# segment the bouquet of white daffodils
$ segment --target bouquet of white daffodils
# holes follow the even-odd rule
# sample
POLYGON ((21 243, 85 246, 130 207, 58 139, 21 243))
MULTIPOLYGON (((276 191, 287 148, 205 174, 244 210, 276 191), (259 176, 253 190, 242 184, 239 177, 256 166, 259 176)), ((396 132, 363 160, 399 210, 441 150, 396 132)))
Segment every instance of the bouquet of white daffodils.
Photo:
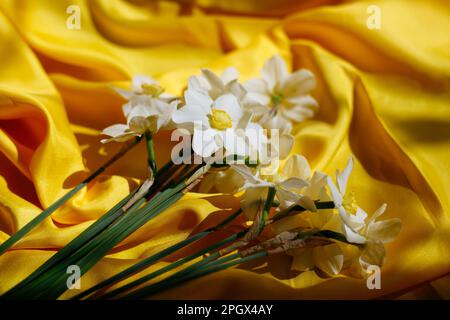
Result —
POLYGON ((315 77, 310 71, 303 69, 290 74, 282 58, 275 56, 268 60, 261 71, 261 77, 240 84, 237 69, 228 67, 220 76, 207 69, 201 70, 201 74, 189 78, 187 88, 182 98, 167 94, 162 86, 151 77, 137 76, 133 78, 130 90, 114 88, 128 102, 122 106, 126 123, 113 125, 103 130, 104 142, 126 142, 123 148, 108 162, 0 246, 0 254, 4 252, 116 160, 141 141, 146 142, 148 157, 148 177, 137 188, 20 283, 3 295, 4 299, 56 299, 67 290, 66 270, 69 265, 78 265, 83 275, 109 252, 114 246, 176 202, 188 192, 197 191, 202 193, 217 192, 232 194, 240 199, 241 208, 213 227, 194 234, 78 294, 74 299, 90 298, 103 299, 141 299, 183 282, 273 254, 287 254, 292 256, 292 268, 300 271, 315 269, 330 277, 342 273, 354 276, 365 276, 369 266, 381 267, 385 258, 384 243, 394 240, 401 228, 400 219, 377 220, 386 209, 386 203, 370 216, 358 206, 352 192, 347 192, 347 183, 353 168, 352 157, 341 174, 338 170, 335 179, 319 171, 312 172, 306 158, 292 152, 294 141, 291 131, 294 125, 314 116, 319 104, 309 93, 315 88, 315 77), (132 281, 121 282, 177 251, 211 234, 232 227, 238 231, 202 249, 132 281), (182 141, 172 150, 171 160, 160 168, 156 164, 153 138, 161 130, 169 130, 182 141), (352 256, 346 255, 348 247, 354 248, 352 256), (236 217, 243 215, 246 223, 236 217))

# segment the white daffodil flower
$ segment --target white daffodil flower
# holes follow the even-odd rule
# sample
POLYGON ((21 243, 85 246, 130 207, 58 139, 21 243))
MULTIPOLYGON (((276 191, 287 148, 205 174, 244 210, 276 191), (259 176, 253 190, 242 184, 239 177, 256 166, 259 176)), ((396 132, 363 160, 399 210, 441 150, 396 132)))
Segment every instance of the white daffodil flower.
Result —
POLYGON ((175 98, 174 96, 164 92, 164 88, 159 84, 159 82, 150 77, 141 75, 137 75, 133 77, 131 82, 131 86, 130 90, 126 90, 121 88, 113 88, 116 92, 128 101, 127 103, 123 105, 123 112, 126 118, 130 112, 135 106, 139 106, 144 104, 149 105, 151 104, 153 100, 159 100, 165 102, 169 102, 175 98))
MULTIPOLYGON (((357 239, 357 243, 364 244, 359 260, 361 266, 365 271, 369 265, 373 265, 382 266, 385 255, 385 251, 384 244, 393 241, 400 231, 402 226, 400 219, 394 218, 381 221, 376 220, 385 212, 387 205, 383 204, 371 217, 367 222, 364 221, 363 227, 358 230, 354 229, 352 222, 348 217, 348 215, 343 207, 340 208, 340 216, 348 230, 346 235, 350 233, 349 241, 357 239)), ((361 211, 361 215, 367 218, 367 213, 360 208, 357 209, 361 211)))
POLYGON ((250 154, 251 150, 259 150, 261 145, 266 139, 263 131, 260 125, 250 122, 251 114, 244 112, 237 98, 231 94, 224 94, 215 99, 201 92, 194 90, 186 90, 185 95, 186 105, 175 112, 173 116, 173 121, 178 124, 187 125, 193 133, 192 145, 193 149, 196 154, 205 158, 209 157, 219 150, 224 148, 227 155, 233 155, 246 156, 250 154))
POLYGON ((267 61, 261 71, 262 78, 252 79, 243 84, 247 92, 245 101, 250 105, 252 110, 259 118, 259 122, 266 128, 282 129, 289 132, 292 124, 302 121, 313 116, 318 107, 317 101, 308 93, 315 88, 316 81, 313 73, 306 69, 302 69, 289 74, 287 67, 283 59, 279 56, 274 56, 267 61))
POLYGON ((238 82, 239 74, 236 68, 232 67, 229 67, 219 76, 215 74, 215 73, 208 69, 202 69, 201 72, 202 74, 198 76, 193 76, 189 78, 188 83, 188 89, 193 90, 204 93, 209 96, 213 99, 216 99, 220 96, 226 94, 232 94, 241 100, 245 97, 246 91, 242 85, 238 82))
POLYGON ((386 210, 386 204, 384 204, 374 213, 370 219, 366 222, 368 215, 363 209, 357 206, 352 193, 350 195, 346 192, 348 180, 353 168, 353 160, 351 156, 347 165, 342 173, 336 172, 337 187, 328 176, 327 182, 333 201, 338 209, 344 235, 349 242, 357 244, 365 244, 360 259, 360 265, 364 268, 371 264, 381 266, 385 255, 384 244, 393 240, 401 230, 401 220, 396 218, 378 222, 375 220, 386 210))
POLYGON ((160 100, 154 100, 149 104, 143 104, 135 106, 131 109, 127 116, 127 124, 116 124, 103 129, 102 134, 110 136, 111 138, 101 140, 102 143, 106 143, 112 141, 122 142, 130 139, 133 137, 142 135, 147 131, 155 133, 162 128, 166 128, 171 125, 172 115, 177 109, 178 102, 176 101, 169 103, 164 102, 160 100))
MULTIPOLYGON (((313 173, 306 158, 298 154, 294 154, 288 158, 286 162, 282 168, 281 173, 284 177, 293 177, 304 181, 308 184, 303 188, 302 187, 300 194, 296 194, 297 198, 293 203, 286 203, 286 205, 291 205, 295 203, 300 205, 306 209, 312 211, 317 211, 314 201, 319 199, 323 191, 326 184, 326 179, 327 175, 319 171, 313 173)), ((283 206, 279 207, 283 209, 283 206)))
POLYGON ((347 238, 347 240, 353 243, 363 243, 364 240, 357 234, 351 231, 353 230, 360 231, 364 226, 364 222, 367 216, 367 214, 358 207, 354 198, 354 192, 346 193, 348 180, 353 169, 353 159, 351 156, 346 166, 341 174, 338 169, 336 172, 336 176, 337 188, 330 177, 327 177, 327 182, 335 207, 338 208, 342 219, 348 222, 343 224, 343 231, 347 238))
POLYGON ((356 206, 351 197, 350 199, 346 192, 348 180, 351 174, 354 165, 352 156, 350 157, 348 162, 343 172, 341 173, 336 169, 336 176, 337 188, 330 177, 327 178, 327 183, 331 193, 331 195, 336 206, 339 207, 343 206, 350 211, 356 211, 356 206))
MULTIPOLYGON (((277 172, 279 168, 280 160, 287 158, 294 144, 294 137, 287 134, 283 134, 273 144, 272 138, 269 142, 264 140, 261 146, 261 151, 257 155, 256 163, 265 168, 264 172, 267 173, 271 171, 277 172)), ((229 169, 216 171, 212 170, 209 171, 202 180, 199 188, 199 192, 206 193, 215 188, 215 189, 221 193, 234 193, 241 189, 245 181, 241 175, 232 168, 227 168, 229 169)))
POLYGON ((242 207, 244 212, 251 219, 257 213, 267 196, 267 188, 272 187, 276 188, 276 199, 280 202, 279 209, 284 209, 296 204, 303 206, 306 210, 316 211, 316 207, 314 201, 318 199, 320 194, 326 183, 326 175, 316 171, 311 177, 311 170, 307 161, 304 157, 296 154, 289 157, 279 172, 272 175, 261 175, 261 168, 249 168, 248 166, 237 164, 232 165, 232 168, 241 174, 245 181, 243 188, 245 192, 242 199, 242 207))

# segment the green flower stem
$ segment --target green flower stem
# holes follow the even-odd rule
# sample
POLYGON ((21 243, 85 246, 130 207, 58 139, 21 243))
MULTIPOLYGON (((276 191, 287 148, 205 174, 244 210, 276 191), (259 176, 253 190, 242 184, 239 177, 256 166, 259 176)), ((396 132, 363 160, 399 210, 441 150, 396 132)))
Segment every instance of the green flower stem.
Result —
MULTIPOLYGON (((104 215, 85 230, 60 250, 29 276, 5 294, 4 297, 12 297, 16 295, 16 293, 20 292, 31 283, 39 282, 36 280, 70 256, 71 256, 84 245, 98 235, 120 216, 124 213, 122 207, 130 200, 133 195, 139 188, 138 188, 124 198, 104 215)), ((170 161, 164 165, 158 173, 156 177, 157 180, 165 174, 173 165, 170 161)), ((141 205, 144 200, 140 200, 134 207, 141 205)), ((153 192, 152 189, 148 192, 153 192)))
MULTIPOLYGON (((226 269, 232 266, 253 260, 259 258, 266 257, 269 253, 266 251, 261 251, 247 257, 239 258, 240 254, 238 253, 223 257, 214 261, 207 261, 207 263, 202 265, 198 264, 196 269, 181 274, 177 278, 175 275, 170 278, 155 284, 150 285, 142 288, 127 295, 121 298, 128 299, 141 299, 156 293, 167 289, 173 286, 181 283, 190 280, 215 272, 226 269)), ((344 235, 339 233, 328 230, 323 230, 305 235, 305 237, 313 236, 317 236, 329 238, 348 243, 344 235)))
MULTIPOLYGON (((86 244, 82 243, 82 247, 74 251, 78 254, 69 255, 66 259, 49 267, 46 273, 37 277, 33 276, 32 282, 29 277, 2 297, 6 299, 18 299, 23 298, 30 299, 55 299, 67 289, 66 282, 67 277, 66 272, 66 267, 75 263, 80 256, 85 257, 92 249, 97 256, 89 255, 89 258, 93 258, 93 261, 82 260, 85 265, 81 267, 83 274, 89 269, 109 251, 104 249, 109 243, 113 243, 110 249, 119 242, 120 236, 125 237, 154 216, 152 214, 144 213, 144 219, 141 214, 131 215, 122 215, 123 210, 119 210, 119 215, 120 219, 113 219, 114 223, 109 228, 97 235, 90 241, 86 244), (125 225, 125 229, 113 229, 117 221, 125 225), (94 250, 99 243, 102 249, 94 250), (109 236, 112 229, 114 232, 112 238, 109 236), (125 236, 120 233, 125 231, 125 236), (111 241, 107 242, 104 237, 111 241), (132 220, 127 219, 131 216, 132 220)), ((150 190, 147 194, 154 194, 150 202, 152 207, 143 206, 145 210, 151 210, 158 206, 175 194, 177 198, 173 200, 175 202, 184 195, 183 189, 187 186, 185 180, 177 186, 164 191, 150 190)), ((157 215, 164 210, 164 207, 155 209, 157 215)), ((165 168, 171 168, 170 164, 165 168)))
POLYGON ((172 281, 176 279, 180 279, 184 278, 191 273, 196 272, 203 269, 209 268, 209 266, 220 264, 229 261, 236 259, 240 257, 240 253, 228 254, 225 256, 220 256, 220 252, 216 252, 190 266, 163 280, 158 283, 164 283, 162 282, 172 281))
POLYGON ((167 289, 175 285, 209 274, 219 271, 224 270, 233 266, 253 260, 259 258, 265 257, 269 254, 265 251, 263 251, 255 254, 238 259, 230 262, 219 264, 214 264, 208 265, 208 268, 201 268, 198 270, 185 275, 184 277, 178 278, 173 278, 173 280, 169 282, 162 283, 158 286, 152 285, 147 286, 133 292, 121 298, 129 300, 134 299, 142 299, 147 297, 153 294, 167 289))
POLYGON ((151 265, 157 261, 187 246, 192 243, 197 241, 205 237, 211 233, 223 227, 229 223, 242 213, 241 209, 235 213, 231 215, 226 219, 214 227, 201 232, 194 235, 167 248, 143 260, 138 263, 107 279, 94 286, 87 290, 71 298, 73 299, 71 300, 80 299, 98 290, 111 285, 120 281, 138 272, 151 265))
MULTIPOLYGON (((316 208, 319 210, 328 209, 332 209, 336 208, 334 202, 332 201, 325 201, 323 202, 315 202, 316 208)), ((298 205, 294 208, 294 212, 296 210, 305 210, 304 208, 299 205, 298 205)))
MULTIPOLYGON (((211 266, 223 263, 232 260, 236 259, 240 257, 240 253, 230 254, 224 257, 220 258, 221 257, 219 252, 215 252, 206 257, 199 261, 191 265, 186 268, 179 271, 171 276, 156 283, 152 284, 147 287, 152 287, 157 288, 166 286, 177 283, 178 281, 187 277, 191 274, 210 267, 211 266)), ((106 295, 102 298, 109 298, 113 297, 113 295, 106 295)), ((132 287, 128 287, 125 289, 129 289, 132 287)), ((138 284, 145 283, 142 282, 138 284)))
MULTIPOLYGON (((246 262, 255 259, 265 257, 268 255, 268 251, 261 251, 241 259, 239 253, 232 254, 221 258, 214 261, 204 259, 191 268, 187 268, 168 278, 162 281, 142 288, 123 297, 123 299, 141 299, 147 297, 152 294, 165 290, 173 286, 181 283, 190 280, 218 271, 223 270, 232 266, 246 262)), ((339 233, 328 230, 323 230, 305 234, 300 238, 306 238, 312 236, 317 236, 329 238, 348 243, 346 240, 344 235, 339 233)))
MULTIPOLYGON (((31 275, 2 296, 2 299, 30 299, 48 289, 50 283, 52 283, 52 279, 57 275, 65 274, 68 266, 75 264, 76 258, 80 253, 83 254, 83 249, 95 243, 95 239, 99 237, 106 231, 103 231, 125 216, 119 205, 126 203, 122 202, 115 206, 119 208, 108 219, 109 225, 103 224, 104 228, 101 230, 100 228, 102 224, 95 224, 94 228, 99 230, 95 235, 93 231, 91 239, 86 238, 88 233, 83 232, 71 242, 58 252, 31 275)), ((143 203, 145 199, 141 199, 133 206, 129 209, 128 213, 133 211, 143 203)))
MULTIPOLYGON (((26 297, 33 296, 33 293, 40 293, 41 284, 46 288, 48 281, 58 269, 59 274, 65 274, 65 269, 60 271, 59 269, 66 267, 74 263, 67 262, 69 258, 72 261, 77 251, 81 251, 84 255, 90 247, 96 244, 101 232, 109 226, 112 222, 117 221, 117 218, 123 216, 122 206, 132 197, 132 193, 118 204, 107 214, 101 218, 63 248, 51 258, 41 267, 30 276, 13 288, 2 297, 7 298, 13 298, 19 296, 24 296, 26 297)), ((151 201, 154 207, 163 201, 165 196, 169 196, 181 191, 185 186, 183 184, 172 190, 161 192, 154 196, 151 201)), ((160 171, 161 175, 171 167, 171 163, 167 163, 160 171)), ((141 199, 131 208, 134 209, 142 205, 145 200, 141 199)), ((128 213, 133 210, 129 209, 128 213)), ((159 173, 156 178, 158 179, 159 173)))
POLYGON ((157 166, 155 158, 155 154, 153 141, 153 137, 151 132, 150 131, 146 131, 145 134, 146 143, 148 156, 148 162, 149 166, 153 173, 156 173, 157 171, 157 166))
POLYGON ((79 266, 81 270, 81 276, 89 270, 115 246, 147 222, 155 217, 183 196, 182 192, 178 192, 155 207, 152 203, 148 203, 142 208, 126 215, 123 215, 118 222, 106 230, 104 234, 98 239, 95 242, 94 248, 85 249, 89 253, 78 252, 76 256, 70 260, 77 260, 75 261, 70 261, 64 264, 62 269, 55 273, 55 278, 47 282, 47 289, 38 291, 37 295, 33 295, 33 299, 56 299, 67 290, 66 280, 67 276, 64 271, 68 265, 74 264, 79 266))
MULTIPOLYGON (((209 261, 205 264, 199 264, 189 272, 179 272, 179 276, 175 275, 161 282, 144 287, 121 298, 124 299, 141 299, 174 286, 183 282, 207 275, 211 273, 226 269, 232 266, 253 260, 259 258, 266 257, 269 253, 266 251, 261 251, 247 257, 239 258, 241 254, 237 253, 223 257, 214 261, 209 261)), ((344 235, 330 230, 321 230, 309 234, 305 234, 304 237, 316 236, 329 238, 348 243, 344 235)))
POLYGON ((126 204, 133 194, 130 194, 123 199, 92 225, 91 225, 79 235, 71 241, 48 260, 25 279, 6 293, 5 293, 3 297, 14 294, 16 291, 25 287, 44 274, 53 267, 68 257, 77 250, 84 244, 92 239, 108 226, 122 214, 121 207, 126 204))
MULTIPOLYGON (((187 259, 181 259, 145 276, 133 281, 126 285, 122 286, 103 295, 98 298, 102 300, 110 299, 116 296, 150 280, 157 277, 162 275, 167 272, 174 269, 174 268, 178 267, 187 262, 187 259)), ((203 260, 209 260, 216 259, 220 254, 214 254, 198 262, 203 262, 203 260)))
POLYGON ((44 220, 52 214, 52 213, 66 202, 85 186, 108 168, 112 164, 119 159, 124 155, 131 149, 138 144, 141 138, 136 138, 133 142, 128 144, 124 147, 110 159, 104 164, 85 179, 71 190, 64 195, 42 212, 36 217, 24 226, 8 239, 0 245, 0 255, 2 255, 5 251, 11 247, 18 241, 32 230, 44 220))
MULTIPOLYGON (((119 287, 114 290, 103 295, 97 298, 102 299, 110 298, 126 291, 136 286, 144 283, 152 279, 178 267, 203 255, 209 252, 217 249, 225 245, 230 243, 243 236, 246 232, 240 232, 224 239, 205 248, 193 254, 179 260, 151 273, 136 280, 124 286, 119 287)), ((212 254, 206 259, 211 260, 220 257, 220 253, 217 252, 212 254)), ((194 267, 202 262, 202 260, 189 267, 194 267)))
MULTIPOLYGON (((194 272, 199 269, 213 261, 221 257, 219 252, 215 252, 191 265, 186 268, 179 271, 165 279, 164 279, 149 286, 157 288, 163 285, 174 283, 177 279, 181 279, 190 273, 194 272)), ((116 296, 120 293, 122 293, 148 281, 172 269, 181 265, 187 261, 182 259, 173 264, 167 266, 150 275, 152 277, 143 277, 129 284, 104 295, 100 299, 110 299, 116 296)))
POLYGON ((94 250, 89 246, 82 251, 71 257, 70 261, 66 263, 62 266, 62 270, 57 270, 52 274, 56 275, 49 281, 48 277, 45 281, 46 285, 46 289, 36 291, 30 296, 40 299, 55 299, 64 292, 67 288, 65 281, 67 277, 64 273, 66 265, 77 264, 81 269, 81 274, 85 273, 103 257, 110 250, 118 243, 124 239, 130 234, 163 211, 169 206, 181 198, 184 194, 183 189, 187 186, 186 181, 184 181, 174 188, 168 189, 163 191, 158 194, 148 203, 141 209, 136 211, 136 214, 129 214, 122 216, 118 223, 114 223, 111 228, 107 229, 104 234, 94 242, 94 250), (80 256, 84 257, 79 261, 75 262, 80 256), (117 231, 113 228, 120 224, 117 231), (91 253, 86 254, 89 250, 93 250, 91 253), (58 277, 56 280, 54 277, 58 277))
POLYGON ((98 290, 116 283, 138 272, 151 265, 159 260, 176 251, 202 238, 209 233, 207 232, 201 232, 193 236, 149 257, 136 264, 113 276, 71 298, 71 300, 76 300, 81 299, 93 293, 98 290))
MULTIPOLYGON (((265 223, 268 217, 274 199, 276 194, 276 189, 271 187, 268 191, 268 195, 264 207, 262 217, 260 223, 258 227, 258 234, 261 233, 265 226, 265 223)), ((138 279, 123 287, 118 288, 111 293, 104 295, 103 298, 109 298, 113 296, 123 292, 131 288, 146 282, 151 279, 155 277, 160 275, 159 271, 156 272, 138 279)), ((183 261, 183 259, 165 267, 164 273, 165 272, 179 266, 179 263, 184 263, 188 261, 192 260, 191 257, 186 257, 187 261, 183 261)), ((175 275, 165 280, 171 281, 172 277, 178 277, 191 270, 199 266, 195 264, 186 269, 181 271, 175 275)), ((219 253, 215 253, 206 259, 214 259, 219 257, 221 255, 219 253)), ((212 245, 211 247, 206 248, 207 252, 213 251, 212 245)), ((240 233, 243 236, 249 230, 245 230, 244 232, 240 233)), ((198 263, 202 264, 206 262, 200 260, 198 263)), ((219 245, 216 242, 213 246, 219 245)), ((194 259, 200 255, 195 256, 194 259)), ((220 246, 224 245, 220 243, 220 246)))
MULTIPOLYGON (((95 246, 90 246, 94 248, 89 248, 85 251, 93 250, 87 254, 81 253, 76 257, 79 259, 75 264, 80 265, 82 275, 92 267, 117 244, 123 240, 146 223, 154 218, 178 200, 184 195, 181 191, 182 187, 174 190, 167 190, 159 194, 157 199, 152 199, 153 201, 148 202, 143 208, 134 212, 130 212, 122 217, 123 219, 115 223, 110 229, 106 230, 103 239, 98 239, 95 246)), ((67 289, 64 284, 66 277, 67 276, 63 275, 60 284, 60 295, 67 289)), ((54 291, 49 291, 53 295, 54 291)))
POLYGON ((271 206, 272 208, 272 203, 274 199, 276 194, 276 190, 274 187, 270 187, 268 191, 268 195, 264 206, 262 218, 259 225, 259 229, 258 234, 260 234, 263 230, 264 228, 270 212, 271 206))

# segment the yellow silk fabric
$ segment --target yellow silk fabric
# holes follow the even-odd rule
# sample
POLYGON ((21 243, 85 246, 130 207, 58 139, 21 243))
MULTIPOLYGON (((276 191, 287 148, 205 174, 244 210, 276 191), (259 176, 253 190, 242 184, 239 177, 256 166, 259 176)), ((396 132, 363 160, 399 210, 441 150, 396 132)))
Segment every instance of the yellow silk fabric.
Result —
MULTIPOLYGON (((295 127, 295 151, 306 156, 314 168, 333 174, 336 168, 343 168, 350 154, 354 154, 356 165, 348 187, 356 192, 357 202, 371 213, 383 202, 389 203, 385 218, 400 217, 404 226, 398 238, 387 246, 387 259, 382 271, 382 290, 368 290, 364 280, 345 277, 321 278, 312 271, 301 273, 290 272, 290 256, 278 256, 199 279, 160 294, 160 298, 363 298, 396 297, 426 284, 425 295, 450 297, 450 281, 442 277, 450 272, 450 7, 447 1, 431 0, 350 1, 328 0, 243 0, 154 1, 96 0, 1 0, 0 8, 0 242, 24 225, 72 187, 84 174, 97 168, 119 148, 120 144, 101 145, 99 131, 106 126, 124 121, 121 111, 122 99, 111 90, 112 85, 127 85, 134 74, 155 76, 172 93, 181 95, 188 77, 205 66, 219 72, 228 66, 236 66, 244 80, 257 76, 265 60, 275 54, 281 54, 293 70, 304 67, 313 70, 319 83, 313 94, 321 107, 316 117, 295 127), (371 3, 381 8, 381 30, 370 30, 366 25, 368 7, 371 3), (73 4, 80 7, 81 29, 67 29, 67 7, 73 4)), ((145 176, 145 150, 140 146, 118 162, 0 258, 0 293, 4 292, 26 276, 111 207, 145 176)), ((211 213, 220 215, 239 206, 233 197, 218 195, 206 198, 192 193, 128 238, 82 278, 82 287, 86 288, 165 247, 187 237, 211 213)), ((162 132, 157 138, 156 151, 161 165, 170 155, 169 136, 162 132)), ((406 298, 424 297, 413 293, 406 298)), ((77 293, 70 291, 63 298, 77 293)))

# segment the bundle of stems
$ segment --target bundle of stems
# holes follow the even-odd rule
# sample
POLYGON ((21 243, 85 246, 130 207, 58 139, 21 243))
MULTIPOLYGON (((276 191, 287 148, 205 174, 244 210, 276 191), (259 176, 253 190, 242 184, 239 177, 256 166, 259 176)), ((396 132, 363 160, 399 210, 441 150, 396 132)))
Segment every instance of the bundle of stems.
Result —
POLYGON ((201 260, 178 272, 160 281, 136 289, 138 285, 150 279, 144 277, 129 284, 97 297, 97 299, 111 299, 128 290, 135 288, 135 290, 124 294, 119 297, 121 299, 143 299, 187 281, 191 280, 241 264, 254 260, 266 257, 270 255, 282 253, 292 249, 320 246, 332 243, 329 239, 332 239, 348 243, 343 234, 328 230, 312 230, 305 232, 289 232, 290 236, 287 240, 281 241, 277 236, 270 241, 279 245, 273 248, 262 245, 258 245, 233 253, 226 250, 212 253, 201 260))
MULTIPOLYGON (((92 298, 97 299, 142 299, 183 282, 238 265, 252 260, 264 257, 268 255, 282 252, 300 245, 304 245, 306 238, 317 239, 322 239, 321 245, 329 243, 326 239, 333 239, 346 242, 344 235, 328 230, 312 230, 305 232, 291 232, 287 238, 282 235, 249 248, 244 248, 257 238, 268 223, 272 223, 281 218, 268 220, 269 213, 272 206, 277 206, 274 202, 275 190, 271 188, 263 208, 255 222, 252 226, 233 234, 194 253, 179 259, 159 269, 126 284, 109 291, 104 290, 147 268, 159 260, 208 235, 221 229, 234 220, 242 212, 241 208, 236 212, 214 227, 198 233, 156 254, 149 257, 73 297, 72 299, 92 298), (173 270, 181 267, 187 264, 188 266, 162 280, 145 285, 173 270), (282 245, 282 250, 270 248, 265 243, 272 245, 277 244, 282 245), (192 264, 190 263, 203 256, 204 257, 192 264)), ((282 212, 277 216, 286 216, 292 213, 306 211, 300 206, 296 205, 282 212)), ((334 208, 333 202, 319 202, 315 205, 320 209, 334 208)))
MULTIPOLYGON (((204 163, 199 165, 187 165, 175 166, 171 161, 157 171, 154 155, 152 137, 145 134, 149 158, 150 177, 135 190, 123 199, 98 220, 60 250, 30 275, 3 295, 1 299, 56 299, 67 290, 67 268, 72 265, 80 267, 81 274, 85 273, 92 267, 115 246, 136 230, 168 208, 196 185, 207 167, 204 163)), ((47 217, 90 181, 100 174, 109 165, 119 158, 141 140, 136 138, 136 141, 122 150, 101 168, 42 213, 14 235, 1 247, 5 251, 47 217)))
POLYGON ((117 153, 103 165, 78 184, 72 189, 63 196, 56 201, 45 210, 19 230, 8 239, 0 245, 0 256, 4 253, 22 238, 48 217, 78 192, 86 186, 93 180, 106 170, 112 164, 123 156, 141 141, 142 137, 137 137, 133 142, 126 145, 117 153))
MULTIPOLYGON (((68 289, 66 269, 72 265, 78 265, 82 276, 89 270, 118 244, 138 229, 161 213, 195 187, 202 177, 213 164, 203 163, 196 165, 175 165, 170 161, 158 170, 154 156, 153 140, 151 133, 145 133, 148 157, 149 177, 135 190, 125 197, 98 220, 71 241, 26 278, 3 295, 1 299, 57 299, 68 289)), ((183 282, 193 279, 275 253, 281 252, 279 248, 269 248, 262 243, 246 248, 256 240, 266 225, 275 222, 296 212, 301 212, 306 210, 298 205, 291 206, 269 219, 269 214, 272 207, 278 205, 274 200, 276 193, 275 188, 269 188, 268 196, 252 225, 217 242, 126 284, 105 292, 109 288, 144 270, 159 261, 185 247, 204 238, 208 235, 223 229, 242 213, 240 209, 215 226, 193 235, 143 260, 115 275, 76 295, 71 299, 81 299, 85 298, 106 299, 118 298, 129 299, 144 298, 183 282), (154 280, 162 277, 169 272, 180 269, 170 276, 156 282, 154 280)), ((112 157, 109 161, 25 226, 0 246, 0 254, 8 249, 102 172, 143 139, 137 138, 112 157)), ((285 251, 295 245, 303 245, 305 237, 331 238, 340 241, 346 241, 345 236, 326 230, 303 233, 295 233, 295 237, 289 239, 289 245, 281 240, 279 244, 285 251)), ((319 209, 334 208, 334 202, 317 202, 315 206, 319 209)))

